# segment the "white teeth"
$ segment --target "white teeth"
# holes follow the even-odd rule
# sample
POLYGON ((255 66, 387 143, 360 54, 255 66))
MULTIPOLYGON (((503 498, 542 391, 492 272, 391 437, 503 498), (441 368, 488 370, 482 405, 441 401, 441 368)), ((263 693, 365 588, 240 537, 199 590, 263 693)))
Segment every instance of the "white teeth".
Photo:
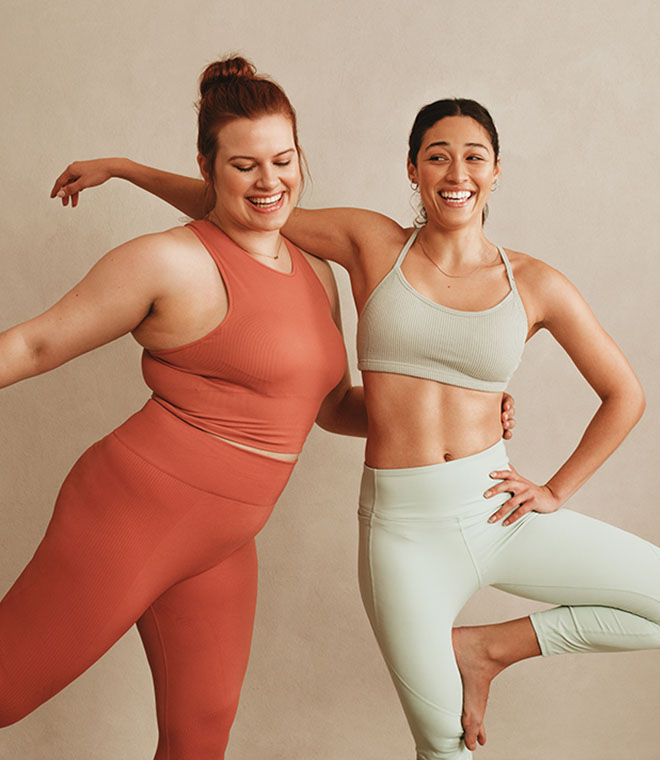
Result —
POLYGON ((439 194, 445 199, 451 200, 462 201, 466 200, 473 194, 469 191, 443 191, 439 194))
POLYGON ((280 192, 279 194, 267 197, 253 198, 249 198, 250 202, 258 206, 266 206, 275 204, 280 201, 284 193, 280 192))

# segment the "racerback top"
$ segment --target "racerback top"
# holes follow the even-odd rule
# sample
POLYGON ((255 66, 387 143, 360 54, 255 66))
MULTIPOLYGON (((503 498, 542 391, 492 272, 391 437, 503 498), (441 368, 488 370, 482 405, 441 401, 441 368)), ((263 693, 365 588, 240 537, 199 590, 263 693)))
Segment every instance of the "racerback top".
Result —
POLYGON ((520 361, 528 330, 526 315, 507 256, 502 248, 497 248, 505 266, 510 288, 509 292, 496 306, 480 311, 462 311, 443 306, 427 298, 412 287, 401 271, 403 261, 418 233, 416 229, 407 241, 394 266, 371 293, 359 317, 357 340, 359 370, 404 374, 471 389, 496 392, 504 390, 520 361))
POLYGON ((153 399, 182 420, 205 431, 235 442, 275 452, 290 453, 299 452, 326 395, 343 377, 346 361, 343 339, 333 320, 329 300, 322 284, 300 250, 286 240, 291 259, 291 273, 276 271, 257 261, 208 220, 199 220, 188 225, 205 246, 219 268, 228 296, 228 311, 222 322, 204 337, 176 348, 143 352, 142 365, 144 379, 153 392, 153 399))

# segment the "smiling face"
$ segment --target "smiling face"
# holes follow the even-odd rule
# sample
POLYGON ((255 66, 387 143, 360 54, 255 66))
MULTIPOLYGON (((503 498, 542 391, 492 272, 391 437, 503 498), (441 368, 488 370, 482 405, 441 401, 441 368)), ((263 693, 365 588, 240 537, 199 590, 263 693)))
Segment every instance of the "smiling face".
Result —
POLYGON ((424 133, 415 164, 408 160, 408 175, 411 181, 418 184, 422 202, 428 215, 429 222, 448 229, 454 229, 473 223, 481 225, 482 213, 495 179, 499 176, 500 167, 487 131, 477 121, 467 116, 448 116, 436 122, 424 133))
MULTIPOLYGON (((284 115, 272 114, 253 119, 241 118, 233 120, 219 130, 217 151, 213 171, 212 182, 215 192, 214 216, 226 231, 235 230, 258 232, 279 230, 285 223, 298 200, 301 178, 300 160, 296 148, 291 121, 284 115)), ((204 157, 198 157, 204 179, 211 181, 204 157)))

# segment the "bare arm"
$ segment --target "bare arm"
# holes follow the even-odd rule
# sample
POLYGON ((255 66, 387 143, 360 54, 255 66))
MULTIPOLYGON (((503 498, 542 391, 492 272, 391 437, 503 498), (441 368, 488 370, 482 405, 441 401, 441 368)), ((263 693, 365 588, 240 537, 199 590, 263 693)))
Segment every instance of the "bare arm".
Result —
MULTIPOLYGON (((370 211, 352 208, 339 208, 315 210, 295 208, 283 230, 283 234, 298 246, 321 258, 335 261, 349 270, 354 269, 361 253, 373 244, 374 239, 382 241, 401 233, 401 227, 386 216, 370 211)), ((57 179, 51 191, 51 197, 59 197, 64 205, 77 206, 80 192, 85 189, 100 185, 113 177, 124 179, 158 197, 193 218, 198 219, 205 214, 205 183, 201 180, 171 173, 142 165, 125 158, 104 158, 72 162, 57 179)))
POLYGON ((125 158, 104 158, 85 161, 77 161, 70 164, 55 182, 51 192, 51 198, 60 197, 64 206, 68 205, 70 198, 72 207, 77 207, 80 192, 85 189, 100 185, 114 177, 126 180, 146 191, 160 198, 193 219, 200 219, 205 214, 206 186, 203 180, 167 172, 142 165, 125 158))
MULTIPOLYGON (((322 403, 316 419, 317 424, 325 430, 338 434, 360 437, 367 437, 367 418, 363 386, 352 386, 349 367, 347 365, 343 377, 337 385, 326 397, 322 403)), ((326 289, 332 310, 332 316, 339 332, 343 334, 339 296, 333 272, 327 262, 322 261, 308 257, 317 275, 326 289)))
POLYGON ((487 492, 488 496, 504 491, 512 491, 515 495, 492 516, 491 521, 498 520, 515 507, 520 505, 512 517, 507 518, 505 525, 513 522, 528 511, 550 512, 557 509, 570 498, 617 448, 642 415, 645 405, 644 395, 639 381, 619 348, 598 322, 594 315, 577 290, 562 274, 546 266, 539 278, 536 290, 543 295, 540 304, 542 315, 535 327, 548 329, 565 350, 601 400, 600 406, 588 425, 576 449, 555 474, 541 487, 534 485, 513 470, 493 473, 496 478, 504 477, 504 481, 487 492))
POLYGON ((115 339, 133 330, 148 316, 162 289, 157 262, 160 256, 160 235, 153 235, 131 241, 107 253, 74 288, 43 314, 0 333, 0 388, 48 371, 78 356, 115 339))

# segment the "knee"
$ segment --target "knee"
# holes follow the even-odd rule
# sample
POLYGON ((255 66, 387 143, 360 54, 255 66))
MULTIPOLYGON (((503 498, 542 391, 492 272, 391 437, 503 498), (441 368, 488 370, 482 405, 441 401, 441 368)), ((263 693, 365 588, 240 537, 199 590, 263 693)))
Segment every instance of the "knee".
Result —
POLYGON ((207 711, 169 717, 168 724, 162 733, 158 752, 153 760, 176 760, 193 757, 197 760, 222 760, 225 756, 225 752, 236 711, 236 707, 232 705, 225 710, 217 711, 207 711))

